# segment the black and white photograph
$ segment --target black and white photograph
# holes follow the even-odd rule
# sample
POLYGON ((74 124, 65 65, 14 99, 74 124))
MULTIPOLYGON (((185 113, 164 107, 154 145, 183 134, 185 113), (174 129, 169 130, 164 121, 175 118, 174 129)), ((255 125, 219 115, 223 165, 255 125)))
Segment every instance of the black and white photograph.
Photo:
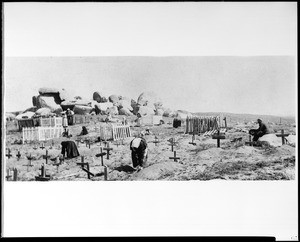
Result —
POLYGON ((298 200, 297 103, 298 98, 297 69, 297 2, 155 2, 151 3, 91 2, 57 3, 45 2, 3 3, 2 54, 2 145, 3 219, 4 237, 83 236, 270 236, 280 240, 298 240, 298 200))

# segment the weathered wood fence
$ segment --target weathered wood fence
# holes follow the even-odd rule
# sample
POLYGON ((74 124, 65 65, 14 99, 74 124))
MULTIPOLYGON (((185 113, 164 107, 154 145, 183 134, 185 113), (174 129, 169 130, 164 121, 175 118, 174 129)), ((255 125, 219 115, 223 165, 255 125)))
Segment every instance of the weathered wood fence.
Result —
POLYGON ((50 117, 46 118, 40 117, 40 126, 43 127, 55 127, 62 126, 62 117, 50 117))
POLYGON ((128 125, 119 124, 115 124, 101 123, 100 126, 100 138, 103 140, 120 140, 124 139, 128 137, 131 137, 131 133, 130 126, 128 125))
POLYGON ((24 128, 23 126, 22 132, 22 136, 23 144, 27 141, 43 141, 55 138, 57 138, 61 137, 63 132, 63 128, 60 126, 58 127, 34 127, 24 128))
POLYGON ((187 117, 186 120, 186 133, 189 134, 198 134, 205 133, 207 132, 216 130, 220 128, 219 121, 220 123, 220 118, 217 116, 204 116, 200 117, 187 117))
POLYGON ((91 116, 89 116, 76 114, 73 116, 74 124, 79 124, 90 123, 91 119, 91 116))

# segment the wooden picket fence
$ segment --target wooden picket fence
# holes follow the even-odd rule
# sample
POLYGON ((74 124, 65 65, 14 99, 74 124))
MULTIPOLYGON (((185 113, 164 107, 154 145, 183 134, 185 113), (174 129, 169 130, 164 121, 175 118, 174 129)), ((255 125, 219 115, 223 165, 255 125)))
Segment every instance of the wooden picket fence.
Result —
POLYGON ((23 144, 28 141, 45 141, 50 139, 62 137, 63 129, 61 126, 55 127, 42 127, 38 126, 40 127, 29 127, 27 128, 23 127, 22 132, 22 136, 23 144))
POLYGON ((57 127, 62 126, 62 117, 48 117, 46 118, 40 117, 40 126, 43 127, 57 127))
POLYGON ((220 123, 220 118, 217 116, 202 116, 200 117, 187 117, 186 120, 186 133, 189 134, 202 134, 207 132, 216 130, 220 128, 219 121, 220 123))
POLYGON ((76 114, 72 117, 74 118, 74 124, 79 124, 90 123, 91 119, 91 117, 89 116, 76 114))
POLYGON ((116 141, 117 140, 121 140, 131 136, 131 132, 130 127, 129 125, 119 124, 101 123, 100 126, 100 138, 103 140, 112 140, 116 141))
POLYGON ((117 124, 112 124, 112 132, 113 140, 120 140, 124 139, 128 137, 131 137, 131 132, 130 127, 129 125, 117 124))

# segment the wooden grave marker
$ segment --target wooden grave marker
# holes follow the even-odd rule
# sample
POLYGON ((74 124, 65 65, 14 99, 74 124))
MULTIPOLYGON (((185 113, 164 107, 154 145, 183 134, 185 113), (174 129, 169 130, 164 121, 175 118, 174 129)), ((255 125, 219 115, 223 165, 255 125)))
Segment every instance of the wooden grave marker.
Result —
POLYGON ((103 151, 102 147, 100 147, 100 153, 95 155, 97 157, 101 157, 101 164, 103 167, 103 156, 107 154, 104 152, 103 151))
POLYGON ((42 144, 40 148, 43 150, 45 147, 44 142, 42 142, 42 144))
POLYGON ((114 149, 109 147, 109 142, 108 142, 106 147, 104 148, 103 149, 107 151, 107 159, 109 159, 109 155, 111 155, 110 152, 110 151, 114 149))
POLYGON ((16 156, 18 159, 19 160, 21 156, 20 150, 18 150, 18 152, 16 156))
POLYGON ((221 139, 225 139, 225 136, 220 134, 220 133, 219 129, 216 135, 215 133, 212 137, 212 139, 217 139, 217 147, 220 148, 220 141, 221 139))
POLYGON ((170 143, 172 153, 174 150, 174 146, 179 143, 176 141, 175 142, 175 138, 170 138, 172 139, 168 140, 170 143))
POLYGON ((277 137, 281 137, 282 139, 282 145, 286 144, 285 143, 286 138, 285 137, 289 136, 289 133, 284 133, 284 130, 282 129, 280 134, 276 134, 277 137))
POLYGON ((8 148, 6 149, 8 153, 6 155, 8 158, 9 160, 11 156, 12 158, 11 150, 8 148))
POLYGON ((44 164, 42 164, 41 168, 38 170, 41 170, 41 174, 39 176, 35 176, 36 181, 49 181, 50 179, 50 175, 48 175, 46 174, 46 170, 44 164))
POLYGON ((6 168, 6 172, 7 176, 6 174, 6 180, 9 181, 12 176, 11 171, 12 171, 9 167, 7 170, 6 168))
POLYGON ((92 172, 90 172, 89 168, 89 164, 88 162, 84 162, 84 156, 81 156, 81 162, 77 163, 76 164, 81 166, 82 170, 86 172, 87 174, 88 179, 92 178, 89 176, 92 176, 90 175, 95 176, 92 172))
POLYGON ((169 159, 173 159, 176 163, 178 159, 179 161, 180 157, 176 157, 176 151, 174 151, 174 157, 169 157, 169 159))

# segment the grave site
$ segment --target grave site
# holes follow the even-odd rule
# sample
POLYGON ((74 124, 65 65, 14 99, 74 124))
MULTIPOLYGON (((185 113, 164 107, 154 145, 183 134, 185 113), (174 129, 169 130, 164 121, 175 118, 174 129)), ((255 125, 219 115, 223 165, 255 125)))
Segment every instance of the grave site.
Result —
POLYGON ((216 179, 231 180, 286 180, 295 179, 295 165, 296 127, 294 119, 263 115, 261 117, 268 128, 270 132, 254 142, 249 134, 249 130, 258 128, 256 115, 224 113, 193 113, 183 110, 171 110, 164 107, 160 99, 153 93, 142 93, 136 101, 122 96, 112 95, 107 98, 98 92, 94 92, 92 100, 84 100, 77 96, 71 101, 66 99, 65 90, 61 91, 47 88, 41 88, 38 96, 34 96, 32 101, 34 106, 16 115, 12 113, 6 113, 5 158, 5 177, 7 181, 98 181, 173 180, 177 181, 188 180, 212 180, 216 179), (148 146, 148 156, 143 165, 143 169, 137 170, 133 168, 130 146, 132 139, 140 135, 144 137, 148 146), (73 113, 66 128, 63 115, 71 109, 73 113))

